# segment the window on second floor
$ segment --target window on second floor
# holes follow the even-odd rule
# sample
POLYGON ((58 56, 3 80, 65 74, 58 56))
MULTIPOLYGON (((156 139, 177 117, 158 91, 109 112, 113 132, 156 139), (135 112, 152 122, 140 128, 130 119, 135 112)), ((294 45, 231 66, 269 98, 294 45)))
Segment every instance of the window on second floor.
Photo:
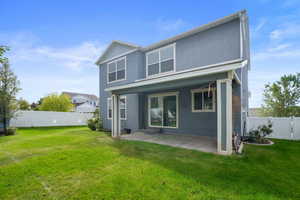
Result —
POLYGON ((146 66, 147 72, 147 76, 151 76, 158 75, 164 73, 175 71, 175 44, 160 48, 147 53, 146 56, 146 62, 147 68, 146 66))
POLYGON ((118 59, 112 62, 108 63, 108 70, 107 68, 108 76, 108 83, 124 80, 126 79, 126 58, 124 57, 119 59, 118 59))

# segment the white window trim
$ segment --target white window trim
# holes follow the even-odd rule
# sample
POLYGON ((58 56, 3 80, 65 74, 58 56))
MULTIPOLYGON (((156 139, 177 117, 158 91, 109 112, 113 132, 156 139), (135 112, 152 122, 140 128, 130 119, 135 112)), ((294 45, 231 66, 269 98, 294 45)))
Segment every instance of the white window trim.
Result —
MULTIPOLYGON (((207 92, 210 90, 207 88, 200 88, 198 89, 192 89, 191 92, 192 108, 192 112, 215 112, 215 90, 216 89, 212 88, 211 89, 213 96, 211 97, 213 97, 212 101, 213 105, 213 108, 211 109, 207 109, 195 110, 194 107, 195 107, 194 96, 195 93, 203 92, 207 92)), ((204 103, 203 94, 202 96, 202 103, 204 103)))
POLYGON ((119 104, 119 108, 120 118, 122 120, 127 120, 127 97, 125 96, 120 96, 120 100, 123 99, 125 99, 125 118, 121 118, 121 111, 120 113, 121 108, 119 104))
MULTIPOLYGON (((125 96, 120 96, 120 99, 124 98, 125 100, 125 118, 121 118, 121 117, 120 115, 120 120, 127 120, 127 97, 125 96)), ((113 118, 109 117, 109 102, 110 100, 112 103, 112 98, 110 97, 108 98, 107 99, 107 119, 110 120, 113 118)), ((119 114, 121 109, 119 105, 119 114)), ((120 102, 119 103, 120 105, 120 102)))
POLYGON ((174 43, 169 45, 150 51, 146 53, 146 77, 149 78, 157 77, 165 75, 174 73, 176 70, 176 43, 174 43), (148 73, 148 55, 152 53, 157 52, 158 50, 159 58, 159 59, 157 63, 151 63, 154 64, 159 64, 159 72, 158 74, 150 75, 148 73), (165 48, 170 48, 168 47, 173 47, 173 58, 162 60, 161 61, 160 51, 165 48), (173 69, 172 71, 162 72, 161 71, 161 62, 162 62, 174 59, 174 64, 173 69))
MULTIPOLYGON (((148 125, 149 127, 158 128, 171 128, 175 129, 179 128, 179 92, 167 92, 169 93, 164 93, 154 94, 148 95, 148 125), (151 125, 151 111, 150 113, 151 106, 150 102, 151 98, 156 97, 162 97, 164 96, 176 96, 176 125, 175 127, 165 126, 155 126, 151 125)), ((162 117, 162 122, 163 120, 163 115, 162 117)))
POLYGON ((127 60, 126 56, 124 57, 122 57, 112 61, 108 63, 107 64, 107 84, 109 84, 122 81, 126 80, 127 76, 127 60), (116 72, 115 70, 116 74, 116 79, 117 77, 117 62, 121 60, 125 59, 123 60, 125 60, 125 77, 122 79, 117 80, 113 81, 109 81, 109 72, 110 74, 109 69, 109 64, 114 63, 116 63, 116 72))

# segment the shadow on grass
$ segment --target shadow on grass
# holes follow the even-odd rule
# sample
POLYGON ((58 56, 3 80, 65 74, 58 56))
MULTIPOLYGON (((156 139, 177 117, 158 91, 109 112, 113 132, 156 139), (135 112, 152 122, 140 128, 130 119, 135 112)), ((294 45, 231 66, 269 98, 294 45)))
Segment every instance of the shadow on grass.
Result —
MULTIPOLYGON (((156 164, 173 171, 184 177, 195 180, 200 184, 212 188, 213 190, 220 191, 239 196, 254 197, 283 198, 285 199, 296 198, 300 198, 300 192, 299 176, 295 178, 295 173, 299 175, 299 158, 297 165, 288 169, 284 167, 296 163, 288 163, 287 157, 280 153, 280 148, 285 148, 279 145, 271 147, 260 147, 246 146, 246 153, 242 156, 232 155, 234 156, 224 156, 201 152, 194 150, 189 150, 151 143, 136 141, 116 140, 110 144, 124 156, 149 161, 156 164)), ((298 143, 289 143, 284 145, 300 145, 299 141, 298 143)), ((300 151, 296 152, 299 156, 300 151)))

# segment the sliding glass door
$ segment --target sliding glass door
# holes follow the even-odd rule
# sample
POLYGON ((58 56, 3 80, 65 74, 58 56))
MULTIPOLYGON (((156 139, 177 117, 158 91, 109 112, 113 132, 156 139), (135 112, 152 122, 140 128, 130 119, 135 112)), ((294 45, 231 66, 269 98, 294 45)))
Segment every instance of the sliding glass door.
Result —
POLYGON ((177 128, 178 126, 178 110, 177 112, 178 106, 178 94, 176 93, 168 93, 166 94, 150 95, 148 100, 149 106, 148 115, 149 113, 149 125, 150 127, 171 128, 177 128))

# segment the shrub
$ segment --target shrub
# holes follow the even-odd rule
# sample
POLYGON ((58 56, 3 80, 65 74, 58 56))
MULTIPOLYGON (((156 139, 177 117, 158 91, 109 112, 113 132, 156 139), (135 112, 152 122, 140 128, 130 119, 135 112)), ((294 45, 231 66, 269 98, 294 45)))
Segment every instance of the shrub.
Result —
POLYGON ((7 129, 7 131, 6 136, 15 135, 17 130, 16 128, 11 127, 7 129))
POLYGON ((249 140, 251 142, 264 143, 268 143, 268 140, 267 142, 266 137, 272 133, 273 132, 272 127, 272 123, 270 122, 269 121, 267 125, 262 125, 257 127, 259 128, 255 129, 254 129, 249 132, 250 137, 249 140))
POLYGON ((96 118, 92 118, 88 120, 87 123, 88 127, 93 131, 94 131, 98 128, 96 128, 96 122, 97 124, 96 120, 97 122, 96 118))
POLYGON ((101 122, 100 118, 92 118, 88 120, 87 123, 88 127, 93 131, 99 130, 97 131, 99 131, 103 129, 102 120, 101 122))

